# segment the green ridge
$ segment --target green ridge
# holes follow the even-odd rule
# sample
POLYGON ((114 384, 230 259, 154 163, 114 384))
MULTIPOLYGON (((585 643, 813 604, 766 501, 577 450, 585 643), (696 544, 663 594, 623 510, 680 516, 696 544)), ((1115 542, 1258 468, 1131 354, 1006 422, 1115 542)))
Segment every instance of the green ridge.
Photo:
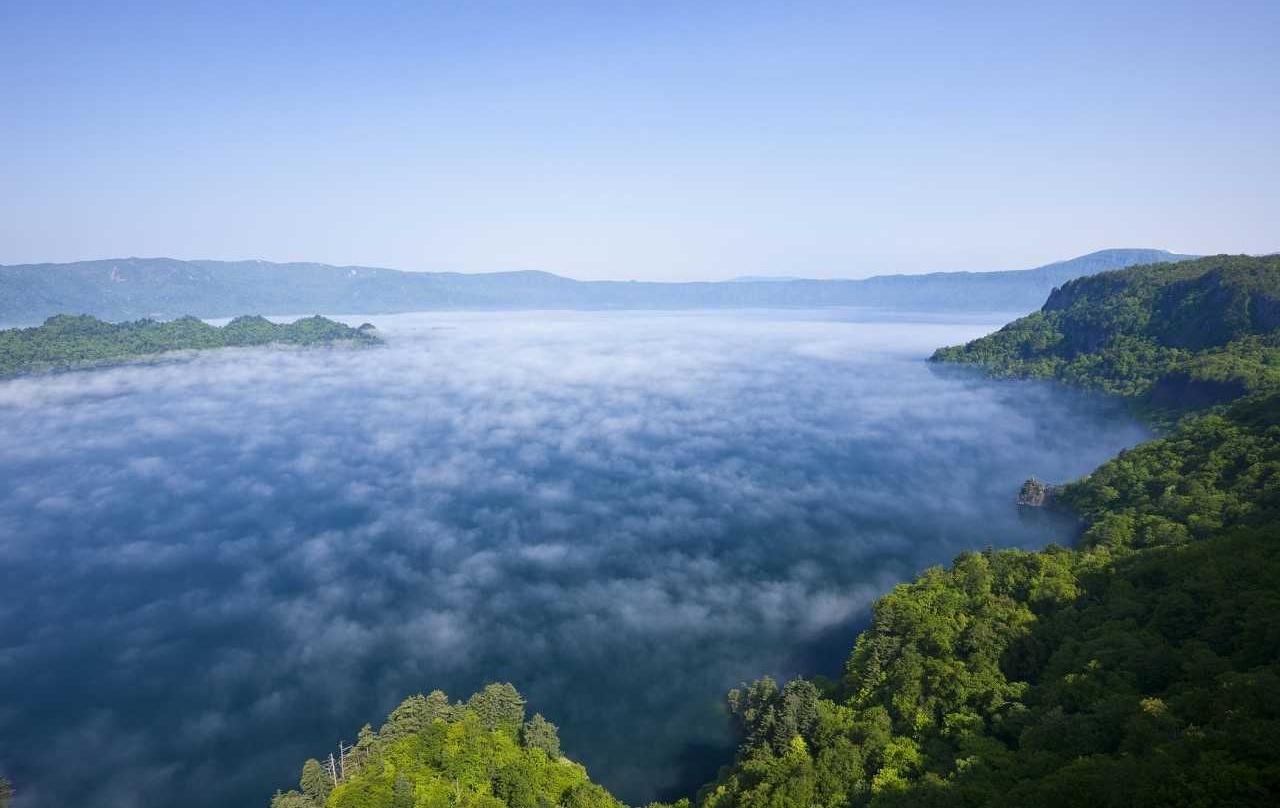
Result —
POLYGON ((381 342, 368 323, 356 329, 317 315, 288 324, 277 324, 259 316, 239 316, 220 328, 193 317, 185 317, 169 321, 142 320, 112 324, 87 315, 56 315, 37 327, 0 330, 0 377, 30 373, 112 365, 177 350, 198 350, 278 344, 308 346, 345 343, 367 345, 381 342))
POLYGON ((1052 293, 1042 309, 966 345, 938 349, 932 360, 978 365, 994 376, 1055 379, 1075 386, 1134 398, 1136 402, 1152 410, 1189 411, 1280 385, 1280 256, 1216 256, 1178 263, 1155 264, 1100 274, 1068 282, 1052 293))

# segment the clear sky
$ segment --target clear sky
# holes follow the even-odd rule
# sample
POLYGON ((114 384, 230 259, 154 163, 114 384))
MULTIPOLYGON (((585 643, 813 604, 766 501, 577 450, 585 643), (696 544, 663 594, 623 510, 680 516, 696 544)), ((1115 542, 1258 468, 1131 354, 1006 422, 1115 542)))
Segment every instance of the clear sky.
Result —
POLYGON ((1023 268, 1109 246, 1148 246, 1188 252, 1280 251, 1280 2, 927 3, 643 2, 550 3, 130 2, 73 4, 47 0, 0 0, 0 263, 130 256, 323 261, 426 270, 542 269, 580 278, 696 279, 765 274, 856 277, 885 272, 1023 268))

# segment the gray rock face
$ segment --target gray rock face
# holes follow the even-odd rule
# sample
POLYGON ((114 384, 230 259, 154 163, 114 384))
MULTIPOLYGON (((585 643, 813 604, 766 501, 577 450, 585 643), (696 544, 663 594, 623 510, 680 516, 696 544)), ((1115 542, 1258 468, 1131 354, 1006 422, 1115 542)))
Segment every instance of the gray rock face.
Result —
POLYGON ((1058 486, 1051 485, 1032 477, 1023 483, 1019 491, 1016 501, 1016 505, 1028 507, 1043 507, 1048 504, 1058 489, 1058 486))

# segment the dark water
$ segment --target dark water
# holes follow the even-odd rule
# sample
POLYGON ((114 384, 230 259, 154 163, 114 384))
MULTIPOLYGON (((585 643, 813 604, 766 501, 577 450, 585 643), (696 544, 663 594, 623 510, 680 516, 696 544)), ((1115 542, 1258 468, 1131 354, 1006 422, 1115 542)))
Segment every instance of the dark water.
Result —
POLYGON ((989 382, 921 361, 935 347, 986 333, 991 323, 912 322, 909 317, 857 321, 853 314, 493 314, 378 317, 390 344, 374 351, 224 351, 174 363, 0 382, 0 766, 22 790, 21 806, 257 806, 293 782, 302 759, 321 755, 411 693, 439 687, 460 698, 491 680, 512 680, 561 730, 565 749, 633 804, 710 777, 729 743, 720 698, 728 686, 764 673, 835 672, 875 595, 922 568, 984 546, 1035 546, 1071 538, 1051 523, 1020 521, 1011 499, 1029 474, 1060 481, 1086 472, 1144 433, 1111 406, 1037 384, 989 382))

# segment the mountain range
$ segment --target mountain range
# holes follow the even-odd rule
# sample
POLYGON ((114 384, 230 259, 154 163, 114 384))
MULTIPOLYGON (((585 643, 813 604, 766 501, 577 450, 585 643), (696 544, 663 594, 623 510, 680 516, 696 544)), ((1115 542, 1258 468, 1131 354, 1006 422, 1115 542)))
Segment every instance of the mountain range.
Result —
POLYGON ((706 282, 580 281, 540 271, 483 273, 411 272, 382 268, 322 264, 132 258, 0 266, 0 325, 31 325, 55 314, 87 314, 111 320, 184 316, 221 317, 251 312, 286 314, 318 312, 356 314, 442 309, 649 309, 861 306, 944 311, 1025 311, 1035 309, 1053 289, 1070 280, 1131 265, 1184 260, 1195 257, 1151 249, 1109 249, 1027 270, 995 272, 945 272, 915 275, 886 275, 857 280, 763 279, 706 282))

